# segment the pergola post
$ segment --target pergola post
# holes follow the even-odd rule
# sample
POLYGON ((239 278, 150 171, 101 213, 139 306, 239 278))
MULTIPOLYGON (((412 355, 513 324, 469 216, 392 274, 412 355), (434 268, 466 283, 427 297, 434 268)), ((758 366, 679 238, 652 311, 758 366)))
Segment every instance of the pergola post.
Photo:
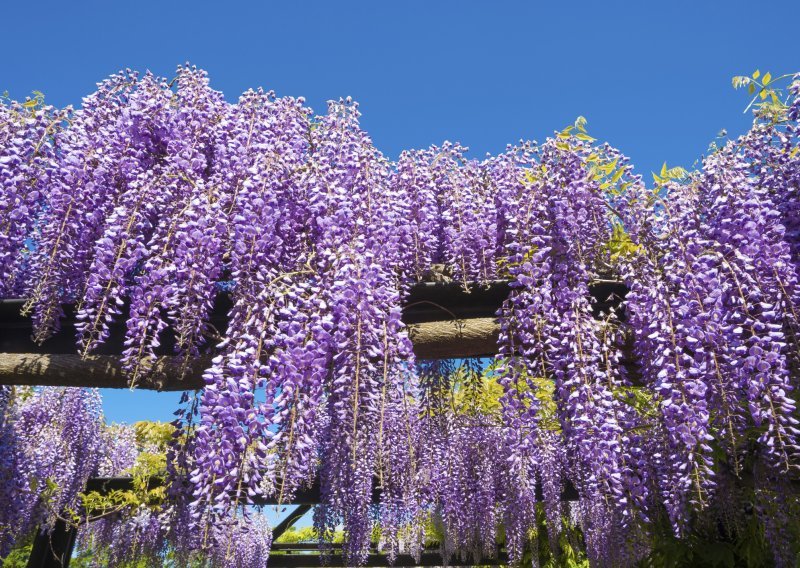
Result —
POLYGON ((35 536, 30 556, 26 568, 68 568, 72 556, 77 536, 77 527, 67 524, 63 519, 58 519, 52 531, 48 532, 40 528, 35 536))

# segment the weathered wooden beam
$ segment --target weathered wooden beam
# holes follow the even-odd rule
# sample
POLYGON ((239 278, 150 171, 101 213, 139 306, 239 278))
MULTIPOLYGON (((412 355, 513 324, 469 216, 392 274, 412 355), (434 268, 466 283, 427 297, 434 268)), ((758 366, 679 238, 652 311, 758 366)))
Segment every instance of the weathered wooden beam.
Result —
MULTIPOLYGON (((40 346, 31 340, 32 326, 30 318, 20 315, 23 300, 0 300, 0 384, 16 385, 71 386, 110 388, 126 388, 131 386, 121 369, 119 355, 123 349, 125 326, 120 320, 111 324, 109 338, 93 356, 82 358, 75 354, 75 307, 65 306, 60 331, 40 346)), ((495 315, 509 292, 509 283, 500 281, 466 290, 458 283, 420 283, 411 288, 404 304, 403 316, 418 359, 435 359, 489 356, 496 353, 499 328, 495 315)), ((188 368, 181 370, 182 359, 174 356, 174 333, 168 328, 161 338, 161 346, 156 353, 152 374, 134 386, 138 388, 162 390, 190 390, 203 387, 202 372, 209 367, 213 351, 189 362, 188 368)), ((590 289, 595 301, 594 309, 598 314, 618 307, 627 290, 620 282, 604 280, 593 283, 590 289)), ((227 316, 231 306, 229 297, 221 294, 210 317, 211 324, 222 334, 227 327, 227 316)))
MULTIPOLYGON (((266 497, 260 496, 253 497, 253 504, 258 506, 275 505, 315 505, 321 502, 319 478, 315 478, 313 482, 297 489, 290 501, 279 501, 277 495, 271 495, 266 497)), ((85 488, 86 492, 97 492, 105 496, 113 491, 123 491, 133 489, 133 477, 95 477, 88 480, 85 488)), ((577 501, 579 497, 576 489, 570 481, 566 479, 561 495, 561 501, 577 501)), ((374 504, 380 503, 381 497, 378 478, 374 478, 371 499, 374 504)), ((148 489, 164 485, 164 478, 154 476, 148 479, 148 489)), ((535 489, 535 496, 538 501, 544 501, 544 496, 541 483, 537 483, 535 489)))
POLYGON ((440 359, 489 356, 497 353, 497 344, 500 327, 496 319, 491 317, 464 319, 421 323, 408 325, 408 334, 414 346, 414 353, 418 359, 440 359))
MULTIPOLYGON (((82 359, 79 355, 65 354, 0 353, 0 384, 28 386, 51 386, 105 388, 130 388, 129 380, 121 368, 119 355, 93 355, 82 359)), ((181 379, 179 370, 179 360, 175 357, 159 357, 154 366, 153 373, 134 387, 138 388, 169 391, 198 389, 203 387, 202 372, 210 361, 206 358, 201 358, 191 361, 185 377, 181 379)))
MULTIPOLYGON (((70 386, 109 388, 129 388, 129 381, 122 370, 119 355, 93 355, 83 358, 74 354, 0 353, 0 384, 13 385, 70 386)), ((424 359, 468 357, 489 355, 495 352, 499 326, 494 318, 474 318, 467 320, 428 322, 408 325, 409 332, 417 358, 424 359)), ((204 386, 202 375, 211 362, 210 355, 191 360, 182 376, 182 357, 163 356, 157 357, 151 375, 134 386, 138 388, 168 391, 197 389, 204 386)))

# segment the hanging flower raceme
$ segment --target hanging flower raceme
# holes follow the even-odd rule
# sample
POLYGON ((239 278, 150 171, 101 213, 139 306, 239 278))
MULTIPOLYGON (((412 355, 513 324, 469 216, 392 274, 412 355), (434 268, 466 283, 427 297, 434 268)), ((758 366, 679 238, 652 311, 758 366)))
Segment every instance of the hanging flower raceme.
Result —
POLYGON ((0 497, 5 505, 0 512, 0 517, 3 521, 0 531, 0 557, 5 556, 11 548, 17 536, 12 528, 14 526, 8 522, 12 515, 19 514, 10 510, 12 506, 19 506, 16 497, 20 485, 15 475, 16 440, 14 435, 12 411, 14 407, 12 398, 14 393, 11 387, 3 385, 0 389, 0 497))
POLYGON ((792 389, 787 358, 789 351, 783 326, 796 330, 800 323, 796 316, 797 278, 780 221, 780 215, 766 191, 752 184, 746 174, 746 165, 740 162, 741 157, 727 150, 707 159, 704 170, 702 214, 715 250, 706 253, 720 265, 720 271, 730 283, 731 294, 718 296, 720 301, 727 300, 728 304, 721 307, 724 330, 731 335, 730 342, 736 353, 723 362, 722 375, 737 383, 755 426, 766 429, 758 440, 767 461, 784 473, 796 466, 798 457, 798 430, 794 416, 796 405, 787 395, 792 389))
POLYGON ((405 364, 391 361, 389 349, 384 353, 384 382, 382 386, 377 444, 377 487, 380 491, 380 505, 379 516, 381 543, 390 559, 394 559, 398 553, 406 553, 418 558, 422 551, 426 513, 423 501, 420 474, 419 455, 422 442, 420 438, 420 419, 415 402, 419 397, 416 377, 405 364))
MULTIPOLYGON (((696 297, 706 292, 702 287, 704 280, 696 274, 698 269, 687 256, 694 245, 691 239, 697 232, 690 226, 681 224, 684 212, 691 223, 692 197, 681 187, 675 185, 669 209, 654 209, 655 197, 637 183, 628 193, 629 204, 623 221, 635 247, 621 264, 630 291, 625 303, 634 337, 634 352, 640 362, 641 381, 653 388, 660 401, 661 420, 667 444, 658 454, 657 468, 664 501, 672 524, 679 531, 687 519, 689 506, 704 507, 714 486, 711 467, 711 420, 708 407, 709 381, 717 377, 709 371, 713 364, 712 355, 704 350, 695 351, 694 346, 704 339, 703 326, 687 309, 703 310, 696 297), (664 239, 670 239, 674 246, 654 248, 664 239), (659 260, 657 253, 662 250, 666 251, 659 260)), ((722 419, 733 420, 732 415, 722 419)))
MULTIPOLYGON (((273 492, 277 484, 274 477, 262 480, 269 440, 274 436, 267 428, 274 424, 280 433, 280 422, 287 415, 274 407, 276 391, 285 382, 292 380, 292 366, 270 368, 266 361, 271 352, 276 359, 287 346, 290 355, 301 356, 307 340, 302 331, 291 337, 280 332, 296 315, 297 302, 309 293, 293 286, 301 275, 306 283, 310 275, 309 252, 302 247, 304 235, 296 230, 303 222, 299 185, 293 174, 303 167, 308 117, 300 101, 288 100, 276 101, 270 93, 246 93, 231 114, 224 144, 216 153, 236 166, 221 187, 230 194, 220 200, 228 223, 220 225, 230 280, 232 307, 229 314, 228 335, 231 339, 221 344, 222 352, 205 375, 207 386, 202 396, 199 424, 194 434, 192 483, 194 487, 199 515, 208 523, 206 506, 213 504, 214 516, 234 515, 236 506, 256 495, 273 492), (268 129, 255 129, 255 124, 270 124, 268 129)), ((288 480, 290 488, 296 487, 304 478, 288 480)))
POLYGON ((19 294, 25 282, 21 278, 25 272, 33 246, 31 234, 37 227, 37 218, 41 215, 54 169, 52 165, 56 155, 55 137, 70 110, 57 110, 34 99, 23 104, 15 103, 0 106, 0 206, 0 296, 11 297, 19 294))
MULTIPOLYGON (((431 522, 440 535, 440 551, 446 561, 456 556, 464 561, 468 557, 476 561, 497 556, 496 533, 502 512, 503 493, 505 489, 503 463, 507 458, 504 442, 505 434, 496 416, 491 416, 482 409, 478 401, 482 394, 483 378, 479 368, 469 365, 456 366, 448 363, 432 362, 420 366, 421 404, 418 445, 414 450, 417 457, 418 497, 423 508, 431 517, 431 522)), ((418 530, 426 530, 423 524, 418 530)))
POLYGON ((407 265, 402 267, 409 278, 420 281, 425 280, 431 267, 436 264, 443 264, 442 255, 443 228, 441 222, 441 191, 431 167, 438 155, 435 148, 425 150, 404 151, 400 156, 391 175, 391 188, 400 192, 408 210, 403 212, 401 231, 402 239, 401 243, 408 256, 407 265))
MULTIPOLYGON (((125 72, 113 76, 98 86, 98 91, 83 100, 82 108, 69 116, 69 127, 57 132, 53 144, 60 149, 52 162, 53 173, 46 192, 42 196, 41 212, 36 221, 37 231, 29 236, 34 244, 26 270, 24 294, 27 300, 23 313, 33 313, 34 336, 40 343, 58 329, 63 303, 82 298, 87 286, 87 275, 92 264, 96 240, 106 238, 98 245, 113 244, 114 229, 105 229, 104 224, 115 209, 118 198, 129 186, 143 184, 157 163, 152 154, 158 151, 162 130, 159 97, 154 92, 161 92, 155 79, 149 75, 142 82, 141 92, 133 93, 140 81, 135 73, 125 72)), ((118 305, 103 307, 110 313, 101 315, 94 331, 100 339, 104 338, 108 318, 119 311, 118 305)), ((93 278, 114 279, 113 274, 104 271, 93 278)), ((119 271, 121 259, 105 269, 119 271)))
MULTIPOLYGON (((501 399, 508 446, 508 481, 505 525, 507 543, 511 559, 521 562, 528 534, 536 525, 535 503, 537 482, 542 482, 541 470, 551 473, 559 471, 558 459, 546 465, 540 459, 551 448, 549 435, 540 426, 541 405, 539 397, 539 382, 548 376, 546 335, 545 324, 552 319, 552 301, 549 222, 545 202, 536 194, 543 186, 532 183, 539 168, 530 155, 533 149, 525 148, 520 153, 508 152, 496 160, 491 166, 497 186, 498 225, 504 241, 500 250, 506 254, 501 264, 511 281, 511 292, 500 314, 501 327, 498 381, 505 391, 501 399)), ((560 519, 560 488, 562 480, 559 472, 551 481, 558 488, 555 498, 549 493, 546 503, 549 518, 560 519)), ((558 521, 552 528, 552 542, 558 541, 558 521)))
MULTIPOLYGON (((168 318, 174 325, 176 349, 184 358, 183 369, 187 366, 189 358, 197 356, 205 341, 203 333, 217 290, 215 284, 220 280, 224 239, 223 227, 218 223, 225 210, 225 192, 217 190, 225 181, 211 174, 220 132, 228 126, 227 115, 229 108, 219 92, 211 90, 205 73, 191 68, 182 68, 177 78, 175 95, 170 102, 174 109, 167 124, 169 140, 164 140, 165 151, 160 178, 152 183, 153 195, 145 195, 139 188, 140 210, 157 214, 143 226, 142 256, 138 258, 130 294, 131 305, 123 361, 133 385, 149 370, 168 318)), ((131 222, 137 213, 130 210, 131 222)))
POLYGON ((217 540, 218 546, 214 548, 209 563, 215 568, 246 568, 256 566, 266 566, 269 557, 272 540, 272 531, 265 517, 259 513, 253 513, 248 516, 237 517, 232 529, 223 530, 217 540))
MULTIPOLYGON (((595 277, 602 246, 609 238, 610 225, 603 194, 591 177, 583 158, 589 151, 566 151, 552 141, 542 149, 541 165, 531 169, 518 181, 527 191, 516 191, 518 201, 508 200, 505 225, 509 238, 509 274, 513 277, 512 293, 502 314, 507 375, 503 380, 506 390, 504 401, 511 424, 523 419, 532 433, 525 445, 532 449, 536 447, 536 406, 525 391, 536 392, 531 384, 520 390, 518 374, 522 371, 522 378, 551 377, 555 379, 559 416, 564 433, 573 480, 586 498, 597 502, 624 502, 622 430, 618 407, 611 390, 621 383, 616 366, 605 364, 614 348, 601 342, 601 330, 593 315, 589 284, 595 277), (528 217, 515 217, 524 211, 528 217)), ((598 527, 598 535, 606 529, 598 527)))
POLYGON ((404 263, 398 227, 402 224, 403 192, 390 188, 387 164, 358 125, 358 113, 355 105, 344 101, 332 104, 316 133, 325 137, 314 142, 311 171, 316 173, 314 183, 324 186, 310 206, 316 219, 316 267, 325 292, 323 297, 332 317, 330 343, 331 357, 325 430, 321 432, 321 458, 327 465, 321 472, 322 499, 328 513, 317 524, 321 534, 333 529, 338 518, 344 523, 346 538, 345 552, 354 562, 364 562, 372 529, 371 510, 373 479, 378 473, 380 448, 375 444, 374 432, 382 427, 387 400, 385 393, 402 387, 407 381, 413 391, 413 355, 400 318, 400 292, 394 268, 404 263), (399 372, 398 365, 404 361, 408 372, 399 372))
POLYGON ((39 390, 5 391, 0 403, 4 406, 0 422, 3 448, 0 477, 3 484, 0 490, 7 499, 0 512, 0 556, 5 555, 17 538, 29 535, 37 527, 47 530, 51 529, 59 516, 69 509, 77 510, 78 494, 83 491, 88 478, 97 473, 100 457, 105 450, 100 431, 102 423, 99 394, 96 390, 72 388, 45 387, 39 390))

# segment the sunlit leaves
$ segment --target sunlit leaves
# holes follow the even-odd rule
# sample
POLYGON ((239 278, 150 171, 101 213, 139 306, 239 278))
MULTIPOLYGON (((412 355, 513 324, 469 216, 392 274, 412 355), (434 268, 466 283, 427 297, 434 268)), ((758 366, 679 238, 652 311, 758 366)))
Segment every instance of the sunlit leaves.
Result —
POLYGON ((668 169, 666 161, 664 162, 659 173, 660 174, 652 173, 654 183, 658 185, 662 185, 672 180, 681 180, 688 176, 688 172, 685 168, 678 166, 674 166, 668 169))
POLYGON ((752 96, 750 103, 745 107, 744 114, 755 106, 757 113, 775 122, 779 122, 785 119, 785 114, 788 108, 787 101, 782 99, 783 91, 781 87, 776 87, 775 84, 791 78, 793 74, 784 74, 774 78, 769 71, 762 76, 760 71, 756 70, 749 76, 736 76, 732 78, 733 89, 747 88, 748 94, 752 96))

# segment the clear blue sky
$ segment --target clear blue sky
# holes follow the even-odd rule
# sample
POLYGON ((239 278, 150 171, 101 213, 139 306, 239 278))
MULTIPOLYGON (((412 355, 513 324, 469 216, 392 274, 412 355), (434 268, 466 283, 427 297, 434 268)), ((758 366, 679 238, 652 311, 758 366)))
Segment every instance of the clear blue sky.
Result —
MULTIPOLYGON (((233 101, 245 88, 263 86, 283 95, 305 96, 313 108, 323 112, 325 100, 350 95, 362 103, 363 123, 380 149, 393 158, 404 148, 422 147, 448 139, 470 146, 475 156, 502 150, 506 144, 524 138, 540 140, 584 114, 591 133, 628 153, 642 173, 657 169, 665 159, 671 165, 691 166, 722 127, 736 135, 748 127, 745 94, 731 90, 730 77, 757 69, 775 74, 800 70, 800 2, 679 1, 659 2, 416 1, 284 2, 83 1, 71 2, 6 2, 0 13, 3 54, 0 58, 0 89, 19 99, 39 89, 53 105, 79 104, 96 82, 120 68, 129 67, 172 77, 176 65, 187 60, 209 71, 213 85, 233 101)), ((119 391, 106 397, 106 413, 111 420, 170 419, 178 395, 119 391)))

